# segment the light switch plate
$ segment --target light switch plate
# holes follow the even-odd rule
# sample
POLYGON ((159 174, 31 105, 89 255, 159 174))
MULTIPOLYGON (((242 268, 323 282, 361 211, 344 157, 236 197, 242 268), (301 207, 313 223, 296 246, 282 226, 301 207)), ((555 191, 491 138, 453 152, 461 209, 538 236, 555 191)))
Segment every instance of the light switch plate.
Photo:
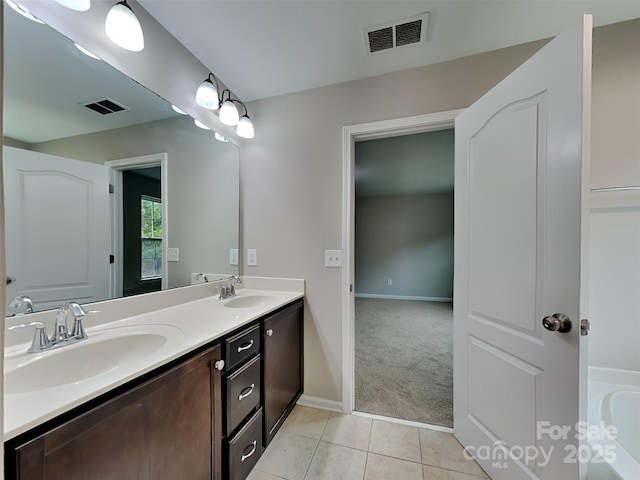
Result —
POLYGON ((232 265, 238 265, 238 253, 239 255, 238 249, 234 248, 231 248, 229 252, 229 264, 232 265))
POLYGON ((257 250, 255 249, 247 249, 247 265, 250 266, 257 266, 257 250))
POLYGON ((325 267, 332 267, 337 268, 342 267, 342 250, 325 250, 325 267))
POLYGON ((167 248, 167 261, 170 262, 178 262, 179 260, 179 249, 177 248, 167 248))

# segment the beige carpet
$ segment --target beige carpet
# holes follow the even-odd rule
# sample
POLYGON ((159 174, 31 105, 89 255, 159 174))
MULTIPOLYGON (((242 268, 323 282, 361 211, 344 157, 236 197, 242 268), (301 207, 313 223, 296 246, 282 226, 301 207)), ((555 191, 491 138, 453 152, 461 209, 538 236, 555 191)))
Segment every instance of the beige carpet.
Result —
POLYGON ((451 303, 360 298, 355 298, 355 371, 356 411, 369 413, 447 427, 453 427, 453 316, 451 303))

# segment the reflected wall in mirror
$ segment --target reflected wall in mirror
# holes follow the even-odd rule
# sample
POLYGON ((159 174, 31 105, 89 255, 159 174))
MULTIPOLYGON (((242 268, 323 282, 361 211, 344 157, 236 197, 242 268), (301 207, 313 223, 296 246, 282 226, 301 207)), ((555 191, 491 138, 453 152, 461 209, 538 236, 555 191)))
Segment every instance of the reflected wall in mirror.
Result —
MULTIPOLYGON (((35 311, 58 307, 68 299, 85 303, 162 288, 189 286, 193 272, 239 275, 238 266, 230 264, 230 250, 239 248, 239 154, 237 146, 215 140, 213 132, 195 127, 193 119, 176 113, 167 102, 105 63, 82 54, 71 41, 46 25, 33 23, 6 8, 4 22, 5 47, 4 66, 4 156, 7 275, 14 280, 7 288, 7 302, 19 295, 31 296, 35 311), (122 188, 127 188, 126 176, 154 186, 150 192, 138 194, 133 206, 117 219, 122 210, 122 188), (139 234, 133 248, 123 244, 123 232, 133 216, 139 217, 133 228, 139 234), (162 172, 125 172, 130 169, 162 165, 162 172), (123 258, 136 249, 135 269, 123 265, 123 258), (122 159, 133 159, 128 166, 106 167, 105 162, 122 159), (109 196, 109 180, 116 183, 116 193, 109 196), (111 113, 100 106, 84 106, 102 100, 111 113), (167 262, 167 247, 175 255, 167 262)), ((16 313, 25 303, 16 302, 6 313, 16 313)))

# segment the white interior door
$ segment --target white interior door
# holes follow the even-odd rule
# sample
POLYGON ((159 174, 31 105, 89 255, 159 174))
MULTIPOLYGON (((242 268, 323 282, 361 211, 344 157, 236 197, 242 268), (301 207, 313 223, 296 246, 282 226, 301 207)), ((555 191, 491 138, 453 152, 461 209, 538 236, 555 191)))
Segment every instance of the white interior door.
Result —
POLYGON ((41 310, 58 307, 68 299, 84 303, 110 298, 110 273, 109 256, 110 252, 109 217, 108 168, 101 165, 9 147, 3 147, 5 198, 6 260, 7 275, 15 279, 7 288, 7 300, 19 295, 28 295, 34 301, 34 309, 41 310))
POLYGON ((588 127, 590 122, 591 16, 585 15, 583 22, 561 34, 456 119, 454 347, 454 433, 494 479, 578 479, 582 473, 576 454, 580 443, 575 430, 578 420, 586 420, 586 375, 581 379, 581 362, 587 360, 581 351, 580 320, 586 314, 586 282, 581 264, 587 232, 582 220, 588 192, 588 127), (573 327, 567 334, 546 330, 541 319, 559 313, 568 315, 573 327), (556 427, 569 429, 558 434, 556 427))

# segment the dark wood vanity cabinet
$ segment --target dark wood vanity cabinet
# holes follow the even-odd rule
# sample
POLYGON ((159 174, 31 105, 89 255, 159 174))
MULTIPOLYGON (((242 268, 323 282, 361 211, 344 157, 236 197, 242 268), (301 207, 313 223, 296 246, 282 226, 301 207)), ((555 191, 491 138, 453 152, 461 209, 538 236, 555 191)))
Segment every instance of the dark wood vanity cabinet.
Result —
POLYGON ((263 344, 263 391, 264 445, 267 446, 286 418, 295 405, 303 390, 303 301, 299 300, 277 312, 264 318, 262 322, 263 344))
POLYGON ((301 298, 237 330, 206 347, 185 356, 72 410, 5 443, 5 478, 15 480, 244 480, 292 409, 303 390, 303 302, 301 298))
POLYGON ((221 480, 221 405, 220 372, 214 368, 215 362, 221 358, 220 345, 210 348, 68 421, 7 452, 7 478, 25 480, 121 480, 125 479, 150 480, 173 480, 181 478, 193 480, 221 480))

